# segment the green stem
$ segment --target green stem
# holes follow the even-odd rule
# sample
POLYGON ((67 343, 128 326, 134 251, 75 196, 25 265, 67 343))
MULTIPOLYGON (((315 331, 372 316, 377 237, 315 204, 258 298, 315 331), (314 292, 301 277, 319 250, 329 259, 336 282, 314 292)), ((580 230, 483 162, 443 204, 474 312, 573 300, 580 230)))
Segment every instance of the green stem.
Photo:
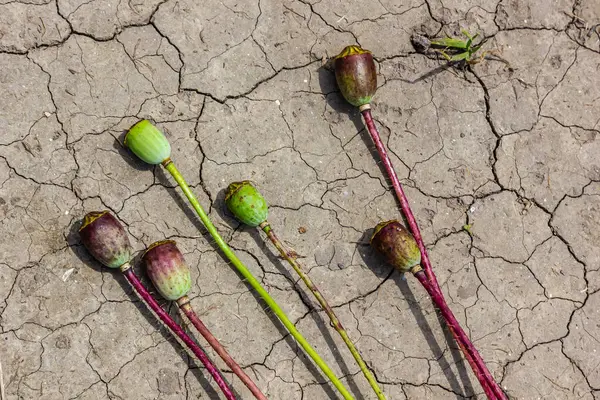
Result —
POLYGON ((178 184, 193 207, 204 225, 221 250, 238 271, 271 309, 286 328, 307 354, 329 379, 346 400, 353 400, 352 396, 321 357, 317 353, 300 333, 284 312, 275 301, 229 247, 220 235, 217 230, 192 192, 181 174, 171 160, 168 159, 163 162, 163 166, 172 176, 178 184))
POLYGON ((288 262, 313 294, 330 319, 333 326, 340 335, 358 364, 365 377, 380 400, 386 399, 374 376, 368 368, 362 357, 331 307, 318 288, 303 269, 297 261, 297 255, 295 252, 287 251, 284 246, 276 235, 268 222, 264 221, 260 226, 284 259, 288 262))

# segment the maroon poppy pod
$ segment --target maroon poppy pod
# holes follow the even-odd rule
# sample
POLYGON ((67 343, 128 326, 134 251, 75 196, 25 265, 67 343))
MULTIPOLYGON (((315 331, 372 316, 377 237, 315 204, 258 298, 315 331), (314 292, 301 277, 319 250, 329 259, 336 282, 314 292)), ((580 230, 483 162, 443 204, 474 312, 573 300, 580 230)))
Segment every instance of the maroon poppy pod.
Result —
POLYGON ((334 68, 337 83, 344 98, 351 104, 359 107, 370 103, 374 95, 377 88, 377 75, 375 63, 371 52, 358 46, 347 46, 334 60, 334 68))
POLYGON ((419 265, 421 261, 421 254, 415 239, 410 232, 408 232, 400 222, 395 219, 390 221, 382 222, 377 225, 371 238, 371 246, 384 255, 389 263, 401 272, 408 272, 414 267, 419 265))
POLYGON ((191 274, 182 254, 177 247, 175 241, 169 240, 165 240, 151 244, 142 257, 146 265, 148 276, 156 288, 165 299, 173 301, 180 299, 190 291, 191 287, 191 274))
POLYGON ((130 261, 132 252, 132 248, 127 235, 121 223, 111 214, 107 211, 91 212, 86 215, 83 224, 79 230, 80 237, 84 245, 87 249, 97 261, 110 268, 118 268, 130 261))

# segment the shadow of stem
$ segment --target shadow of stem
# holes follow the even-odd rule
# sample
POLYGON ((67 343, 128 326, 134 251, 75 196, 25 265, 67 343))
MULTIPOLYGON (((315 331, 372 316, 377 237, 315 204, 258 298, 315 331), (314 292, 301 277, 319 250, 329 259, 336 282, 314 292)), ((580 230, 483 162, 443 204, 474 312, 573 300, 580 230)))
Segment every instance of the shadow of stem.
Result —
POLYGON ((456 349, 452 350, 454 342, 451 334, 447 328, 444 321, 439 321, 439 316, 436 309, 436 315, 444 333, 445 339, 448 344, 455 363, 463 384, 462 386, 452 371, 451 366, 446 358, 445 353, 437 342, 430 326, 418 303, 406 281, 404 281, 399 273, 395 273, 393 278, 406 300, 419 328, 438 363, 453 392, 458 393, 466 397, 472 395, 473 389, 465 367, 460 355, 455 353, 456 349))
MULTIPOLYGON (((315 311, 320 311, 313 306, 312 296, 302 285, 301 278, 293 274, 284 266, 283 262, 269 247, 264 237, 258 229, 251 228, 248 232, 270 261, 277 269, 294 287, 299 296, 310 311, 310 315, 320 332, 341 370, 343 376, 347 377, 348 386, 356 398, 361 398, 360 390, 357 385, 344 359, 340 353, 325 319, 326 317, 322 317, 315 311)), ((329 395, 336 399, 336 396, 333 392, 329 395)), ((307 361, 312 365, 309 360, 305 360, 305 364, 308 368, 307 361)))
MULTIPOLYGON (((399 274, 394 274, 394 279, 409 304, 410 309, 431 350, 438 359, 441 368, 453 391, 457 393, 463 392, 460 384, 452 372, 441 348, 437 342, 428 323, 408 285, 400 278, 399 274)), ((357 108, 349 105, 343 98, 339 92, 330 92, 325 95, 329 107, 341 114, 346 114, 354 124, 363 141, 373 157, 377 161, 381 171, 388 185, 391 183, 374 146, 372 140, 363 123, 360 113, 357 108)), ((454 346, 454 340, 443 321, 439 321, 465 390, 472 393, 473 388, 459 351, 454 346)), ((322 67, 319 71, 319 82, 322 90, 325 94, 329 88, 334 87, 335 75, 331 72, 322 67)), ((455 66, 454 61, 435 68, 412 81, 402 80, 409 83, 415 83, 435 75, 455 66)))

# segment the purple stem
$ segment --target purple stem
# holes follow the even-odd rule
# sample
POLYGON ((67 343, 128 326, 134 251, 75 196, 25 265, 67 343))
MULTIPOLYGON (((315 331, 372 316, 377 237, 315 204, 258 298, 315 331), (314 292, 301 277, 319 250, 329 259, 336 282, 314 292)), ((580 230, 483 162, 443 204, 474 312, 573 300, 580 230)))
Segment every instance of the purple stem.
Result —
POLYGON ((399 181, 398 177, 395 171, 373 120, 370 109, 364 109, 362 114, 372 139, 375 144, 386 171, 394 189, 402 211, 407 221, 409 228, 417 243, 421 254, 421 263, 428 279, 433 284, 435 289, 441 292, 435 275, 432 270, 431 264, 418 225, 410 207, 408 200, 399 181))
POLYGON ((192 307, 186 295, 177 302, 182 311, 205 339, 223 360, 232 370, 246 386, 249 389, 256 399, 263 400, 267 400, 266 396, 262 393, 258 387, 246 373, 242 369, 213 334, 209 330, 198 316, 192 307))
MULTIPOLYGON (((366 125, 372 139, 376 146, 379 155, 396 194, 397 198, 410 230, 416 241, 421 254, 421 262, 423 269, 421 276, 428 281, 427 290, 434 292, 445 302, 443 295, 431 266, 427 251, 421 235, 420 230, 411 209, 407 198, 382 141, 379 133, 376 127, 369 107, 361 110, 366 125)), ((471 366, 478 379, 482 376, 486 378, 480 381, 483 389, 492 388, 495 396, 489 399, 506 399, 506 396, 489 372, 481 357, 456 320, 456 324, 470 345, 471 352, 462 347, 461 338, 449 323, 450 330, 458 344, 460 345, 464 355, 471 366)), ((446 304, 447 311, 449 309, 446 304)))
POLYGON ((169 314, 165 312, 143 285, 135 274, 131 268, 122 272, 126 278, 134 288, 138 294, 154 312, 166 326, 170 328, 172 332, 176 334, 196 356, 206 368, 215 380, 217 384, 228 400, 235 400, 236 398, 216 367, 208 357, 202 350, 197 343, 193 341, 187 333, 173 320, 169 314))
POLYGON ((495 381, 477 350, 461 326, 449 307, 440 291, 436 290, 426 276, 423 270, 419 270, 413 274, 427 291, 435 305, 440 311, 445 320, 448 327, 452 333, 472 368, 484 391, 488 398, 492 400, 507 400, 506 395, 495 381))

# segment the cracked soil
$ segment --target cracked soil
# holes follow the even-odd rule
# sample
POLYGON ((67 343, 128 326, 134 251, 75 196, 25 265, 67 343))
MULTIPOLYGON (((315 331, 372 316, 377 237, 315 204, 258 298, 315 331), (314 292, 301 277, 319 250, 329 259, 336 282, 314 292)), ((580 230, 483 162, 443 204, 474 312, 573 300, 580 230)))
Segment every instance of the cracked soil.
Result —
MULTIPOLYGON (((177 241, 193 271, 192 302, 205 322, 270 399, 337 399, 335 391, 218 253, 172 181, 161 169, 144 165, 122 146, 123 133, 141 117, 155 121, 172 143, 173 157, 221 232, 357 398, 374 398, 354 361, 309 294, 258 234, 237 224, 223 206, 223 190, 231 180, 253 179, 271 204, 270 223, 293 248, 333 306, 390 399, 448 399, 483 398, 481 390, 417 280, 394 273, 367 245, 368 232, 381 220, 399 218, 399 211, 357 112, 342 100, 332 74, 320 65, 348 44, 358 44, 374 52, 379 70, 379 88, 373 103, 373 112, 424 235, 436 273, 450 305, 495 375, 512 399, 600 399, 600 32, 599 0, 378 0, 371 2, 340 0, 146 0, 0 0, 0 235, 0 355, 8 399, 218 399, 215 385, 134 295, 122 276, 93 262, 77 238, 78 223, 86 212, 108 208, 124 223, 137 250, 166 237, 177 241), (460 35, 460 28, 479 32, 513 67, 489 59, 463 72, 449 69, 426 75, 444 62, 415 52, 409 41, 413 32, 433 36, 460 35)), ((230 373, 225 375, 244 399, 250 392, 230 373)))

